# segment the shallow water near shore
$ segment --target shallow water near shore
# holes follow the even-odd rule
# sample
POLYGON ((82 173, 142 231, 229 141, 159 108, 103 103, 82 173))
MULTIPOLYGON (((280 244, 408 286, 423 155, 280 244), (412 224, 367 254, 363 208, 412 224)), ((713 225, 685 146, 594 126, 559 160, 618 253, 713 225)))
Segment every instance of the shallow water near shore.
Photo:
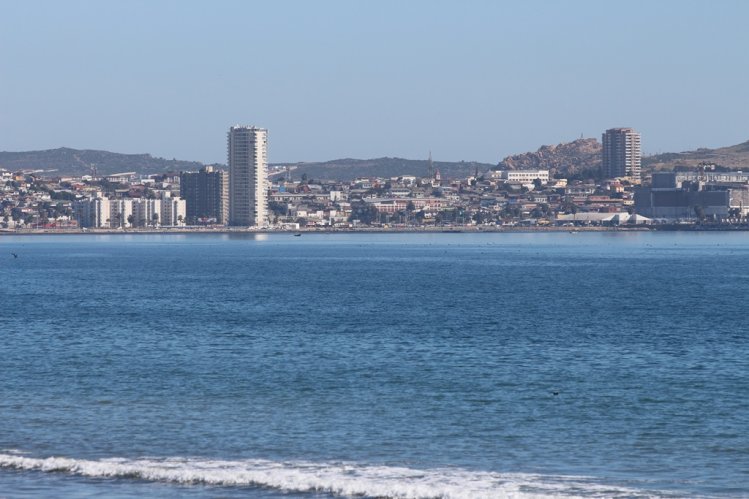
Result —
POLYGON ((749 335, 745 310, 749 289, 749 233, 609 233, 423 234, 214 234, 4 237, 0 239, 0 335, 0 496, 113 497, 540 497, 552 495, 602 497, 743 496, 749 492, 749 335))

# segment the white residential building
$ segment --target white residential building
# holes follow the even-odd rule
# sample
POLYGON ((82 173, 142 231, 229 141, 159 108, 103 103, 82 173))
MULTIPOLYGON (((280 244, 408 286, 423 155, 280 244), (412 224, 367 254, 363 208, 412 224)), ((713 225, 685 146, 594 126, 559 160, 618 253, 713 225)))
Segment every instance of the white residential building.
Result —
POLYGON ((549 170, 500 170, 492 172, 491 177, 502 180, 508 183, 519 184, 531 184, 537 179, 544 183, 549 182, 549 170))
POLYGON ((267 130, 251 126, 243 126, 237 125, 230 128, 228 135, 229 194, 229 224, 236 226, 251 226, 260 227, 268 224, 267 191, 267 130))
POLYGON ((153 199, 141 198, 130 200, 132 204, 133 226, 138 227, 156 226, 161 224, 161 199, 153 199))
POLYGON ((81 227, 93 228, 144 227, 161 225, 168 226, 184 225, 186 217, 186 203, 183 198, 169 196, 167 192, 162 199, 129 198, 117 199, 110 199, 97 192, 93 198, 77 201, 73 205, 76 219, 81 227))
POLYGON ((128 227, 133 226, 134 222, 133 205, 133 200, 128 198, 123 199, 109 199, 110 211, 110 227, 128 227))
POLYGON ((186 202, 184 199, 177 197, 166 196, 161 199, 161 224, 165 226, 173 226, 184 225, 186 218, 186 202))
POLYGON ((110 200, 98 193, 94 198, 77 201, 73 203, 73 207, 76 219, 80 227, 89 228, 108 228, 112 226, 111 219, 111 215, 110 200))

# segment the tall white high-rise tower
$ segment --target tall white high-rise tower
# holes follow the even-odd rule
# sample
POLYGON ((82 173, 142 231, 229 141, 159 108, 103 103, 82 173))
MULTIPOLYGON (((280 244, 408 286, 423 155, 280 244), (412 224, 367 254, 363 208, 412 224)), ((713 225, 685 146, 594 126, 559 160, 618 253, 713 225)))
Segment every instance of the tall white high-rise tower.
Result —
POLYGON ((229 221, 232 226, 249 226, 260 227, 266 225, 268 220, 267 211, 267 130, 251 126, 243 126, 237 125, 230 128, 228 135, 229 195, 229 221))
POLYGON ((641 154, 640 133, 631 128, 613 128, 606 131, 602 136, 602 164, 604 178, 629 177, 638 182, 641 176, 641 154))

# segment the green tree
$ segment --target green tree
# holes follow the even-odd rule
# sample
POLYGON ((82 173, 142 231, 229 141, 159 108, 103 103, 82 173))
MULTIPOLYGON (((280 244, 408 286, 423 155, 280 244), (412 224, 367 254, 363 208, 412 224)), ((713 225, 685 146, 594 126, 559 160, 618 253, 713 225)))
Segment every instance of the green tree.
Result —
POLYGON ((363 224, 370 225, 379 219, 379 213, 377 209, 374 205, 367 203, 361 202, 352 206, 352 211, 349 217, 349 221, 357 220, 363 224))
POLYGON ((279 216, 284 216, 288 213, 288 208, 287 204, 282 202, 276 201, 271 201, 268 203, 268 207, 271 212, 279 216))
POLYGON ((478 211, 473 214, 473 219, 476 223, 480 225, 486 221, 486 217, 484 213, 480 211, 478 211))
POLYGON ((703 206, 701 205, 696 205, 695 207, 694 205, 694 210, 695 214, 700 221, 704 221, 706 217, 705 211, 703 206))

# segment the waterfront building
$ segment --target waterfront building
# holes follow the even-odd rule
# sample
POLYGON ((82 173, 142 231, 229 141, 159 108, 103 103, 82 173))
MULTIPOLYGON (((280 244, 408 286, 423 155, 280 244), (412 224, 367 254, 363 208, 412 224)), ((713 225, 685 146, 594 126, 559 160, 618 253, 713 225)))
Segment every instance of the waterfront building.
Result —
POLYGON ((447 207, 448 203, 445 198, 430 197, 428 198, 369 198, 364 201, 367 204, 376 208, 378 212, 387 213, 395 213, 403 211, 407 211, 409 203, 413 204, 414 210, 421 210, 428 209, 439 210, 447 207))
POLYGON ((196 172, 183 172, 180 176, 180 195, 186 202, 186 217, 191 223, 200 222, 223 224, 228 223, 229 213, 229 176, 227 172, 215 169, 209 165, 196 172))
POLYGON ((161 221, 161 200, 157 199, 140 198, 131 200, 132 204, 133 226, 140 227, 157 226, 161 221))
POLYGON ((171 197, 167 192, 162 199, 130 198, 107 198, 98 193, 93 198, 76 201, 73 206, 75 217, 80 227, 91 228, 119 228, 156 226, 160 225, 169 226, 183 225, 186 218, 186 204, 184 199, 177 197, 171 197))
POLYGON ((732 216, 745 216, 749 214, 749 187, 747 183, 747 175, 741 172, 707 172, 701 170, 688 172, 653 172, 651 186, 637 188, 634 198, 637 213, 654 218, 669 219, 691 219, 707 217, 718 219, 728 218, 732 216))
POLYGON ((631 128, 613 128, 605 131, 602 137, 603 152, 602 153, 602 166, 604 178, 630 177, 635 182, 639 182, 641 178, 641 140, 640 133, 631 128))
POLYGON ((86 228, 106 228, 110 227, 111 218, 110 205, 110 200, 98 193, 93 198, 76 201, 73 205, 74 215, 79 226, 86 228))
POLYGON ((184 225, 187 215, 187 208, 186 200, 179 197, 173 197, 165 193, 164 197, 160 200, 161 204, 160 208, 161 214, 161 224, 164 226, 177 226, 184 225))
POLYGON ((124 198, 122 199, 109 199, 110 213, 110 222, 109 226, 113 228, 120 227, 128 227, 132 226, 134 222, 133 205, 133 200, 128 198, 124 198))
POLYGON ((237 125, 230 128, 228 135, 229 195, 229 224, 235 226, 251 226, 260 227, 266 225, 268 221, 267 209, 267 130, 251 126, 243 126, 237 125))

